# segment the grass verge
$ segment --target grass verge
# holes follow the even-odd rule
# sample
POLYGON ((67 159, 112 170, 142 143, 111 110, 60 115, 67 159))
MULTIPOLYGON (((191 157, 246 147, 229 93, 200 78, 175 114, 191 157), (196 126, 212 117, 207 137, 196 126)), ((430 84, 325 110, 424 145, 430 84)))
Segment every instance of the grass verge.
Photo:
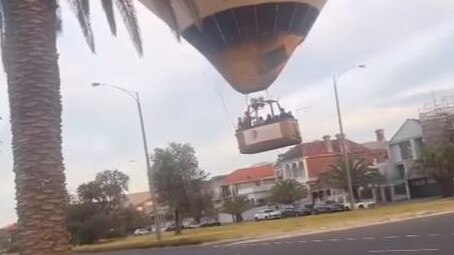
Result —
POLYGON ((235 240, 275 237, 284 235, 301 234, 352 227, 356 227, 364 225, 385 222, 390 220, 411 218, 416 216, 427 215, 443 212, 454 212, 454 199, 439 199, 435 200, 400 203, 369 210, 361 210, 350 212, 312 216, 271 221, 253 222, 223 226, 214 228, 198 229, 184 231, 182 235, 176 236, 170 233, 165 233, 162 240, 158 241, 152 236, 130 237, 100 244, 81 246, 73 248, 75 252, 98 252, 133 249, 140 249, 158 247, 193 245, 214 242, 227 242, 235 240))

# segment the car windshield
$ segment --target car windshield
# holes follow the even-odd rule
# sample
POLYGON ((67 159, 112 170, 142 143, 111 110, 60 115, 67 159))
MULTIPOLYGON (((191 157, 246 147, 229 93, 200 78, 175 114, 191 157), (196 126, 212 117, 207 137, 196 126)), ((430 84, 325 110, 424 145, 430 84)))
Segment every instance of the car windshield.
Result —
POLYGON ((27 255, 117 254, 160 255, 433 255, 454 254, 454 0, 67 0, 0 0, 0 45, 2 65, 0 78, 0 254, 27 255))

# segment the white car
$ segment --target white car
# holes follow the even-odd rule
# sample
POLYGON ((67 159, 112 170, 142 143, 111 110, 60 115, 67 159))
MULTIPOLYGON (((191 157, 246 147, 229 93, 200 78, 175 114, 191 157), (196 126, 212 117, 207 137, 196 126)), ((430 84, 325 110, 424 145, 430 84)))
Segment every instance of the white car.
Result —
POLYGON ((134 232, 134 236, 138 236, 147 235, 151 233, 150 231, 144 228, 138 228, 140 229, 136 229, 134 232))
MULTIPOLYGON (((356 201, 354 204, 355 209, 367 209, 374 208, 376 204, 374 201, 370 200, 358 200, 360 201, 356 201)), ((350 203, 346 202, 344 205, 346 210, 350 210, 351 208, 351 207, 350 203)))
POLYGON ((256 221, 265 220, 275 219, 279 219, 282 217, 281 212, 276 210, 270 209, 263 209, 265 210, 260 210, 255 213, 254 217, 256 221))

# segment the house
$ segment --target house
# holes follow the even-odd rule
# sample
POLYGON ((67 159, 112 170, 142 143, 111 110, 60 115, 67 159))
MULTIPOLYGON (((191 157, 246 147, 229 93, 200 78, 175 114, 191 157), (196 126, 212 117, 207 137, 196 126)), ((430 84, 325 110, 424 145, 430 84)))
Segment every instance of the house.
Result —
POLYGON ((405 192, 409 199, 436 196, 440 195, 436 182, 433 179, 429 178, 415 167, 415 162, 420 158, 424 143, 424 136, 423 127, 420 120, 416 119, 407 119, 398 130, 389 142, 390 164, 390 170, 387 174, 387 179, 394 181, 395 184, 392 192, 393 192, 397 195, 403 195, 405 192))
POLYGON ((227 199, 232 198, 232 196, 245 196, 256 204, 265 204, 272 188, 276 183, 276 177, 274 169, 270 163, 265 165, 255 166, 238 169, 227 175, 224 178, 222 188, 222 198, 227 199))
POLYGON ((125 204, 126 207, 132 207, 139 211, 144 212, 151 212, 152 210, 153 200, 152 202, 151 196, 149 191, 145 191, 147 192, 130 193, 126 195, 126 199, 125 204))
MULTIPOLYGON (((327 200, 346 201, 346 195, 344 191, 330 188, 319 187, 318 183, 320 174, 329 170, 342 156, 342 137, 337 134, 335 139, 331 139, 331 136, 325 135, 322 140, 318 140, 311 142, 303 143, 294 147, 285 153, 280 155, 275 165, 275 169, 277 178, 285 180, 289 179, 293 179, 303 184, 310 192, 312 201, 323 200, 327 200)), ((372 150, 365 146, 347 139, 345 139, 347 149, 350 157, 364 159, 371 163, 377 163, 385 160, 386 156, 382 149, 372 150)), ((371 191, 371 196, 375 197, 377 194, 371 191)))

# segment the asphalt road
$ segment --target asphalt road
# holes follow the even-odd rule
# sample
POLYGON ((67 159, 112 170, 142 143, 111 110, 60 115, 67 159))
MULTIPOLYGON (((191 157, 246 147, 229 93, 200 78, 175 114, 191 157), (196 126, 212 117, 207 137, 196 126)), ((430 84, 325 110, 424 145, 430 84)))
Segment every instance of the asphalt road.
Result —
POLYGON ((104 255, 378 255, 382 254, 387 255, 454 255, 454 214, 442 215, 367 227, 292 238, 244 244, 216 246, 200 246, 173 248, 125 251, 105 253, 97 253, 104 255))

